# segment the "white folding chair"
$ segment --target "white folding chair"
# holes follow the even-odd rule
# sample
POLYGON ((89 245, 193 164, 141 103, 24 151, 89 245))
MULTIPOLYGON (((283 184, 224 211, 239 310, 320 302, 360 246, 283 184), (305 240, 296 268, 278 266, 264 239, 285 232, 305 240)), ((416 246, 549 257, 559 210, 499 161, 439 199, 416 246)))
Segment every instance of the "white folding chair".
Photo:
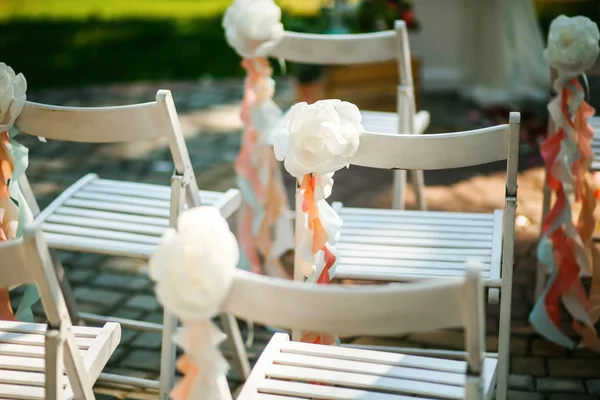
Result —
POLYGON ((351 208, 344 208, 340 202, 332 204, 343 220, 340 238, 336 245, 340 255, 333 278, 378 281, 410 281, 431 278, 455 278, 465 275, 465 267, 470 261, 483 265, 483 281, 488 290, 490 301, 497 302, 501 289, 498 355, 498 399, 506 399, 510 329, 510 322, 517 180, 520 114, 511 112, 509 124, 464 132, 424 135, 366 133, 360 138, 360 146, 355 156, 349 160, 352 165, 386 169, 431 170, 473 166, 507 159, 507 174, 504 210, 496 210, 490 214, 351 208))
POLYGON ((53 265, 52 259, 41 230, 30 227, 25 229, 22 239, 0 243, 0 285, 11 286, 35 282, 39 291, 42 303, 47 319, 47 324, 0 321, 0 399, 94 399, 92 387, 104 367, 120 341, 121 329, 119 324, 110 322, 99 328, 72 326, 66 306, 53 265))
MULTIPOLYGON (((193 207, 202 204, 217 207, 225 218, 230 217, 242 203, 238 189, 231 189, 224 193, 199 191, 170 90, 159 90, 154 102, 124 106, 91 108, 54 106, 27 102, 15 125, 23 133, 55 140, 95 143, 133 142, 167 137, 174 163, 174 171, 170 187, 151 184, 102 179, 95 174, 86 175, 65 190, 47 207, 35 216, 35 221, 41 224, 46 239, 51 249, 86 252, 146 259, 152 254, 166 228, 174 225, 181 208, 173 206, 173 201, 193 207)), ((231 316, 223 316, 222 320, 239 375, 245 379, 249 371, 249 364, 237 322, 231 316)), ((176 327, 176 318, 165 312, 163 325, 85 313, 80 313, 82 319, 97 323, 116 321, 125 328, 159 332, 172 332, 176 327)), ((160 390, 164 399, 174 381, 175 350, 166 333, 163 337, 160 390)), ((154 388, 160 386, 157 382, 134 378, 126 379, 126 383, 154 388)), ((38 209, 28 184, 24 182, 24 194, 28 195, 28 201, 36 205, 32 209, 38 209)), ((102 380, 123 383, 123 378, 104 374, 102 380)))
MULTIPOLYGON (((394 133, 422 134, 429 125, 430 116, 427 111, 416 111, 407 28, 404 21, 396 21, 394 30, 364 34, 344 34, 338 35, 316 34, 307 34, 285 31, 282 39, 269 56, 295 62, 319 65, 346 65, 375 63, 393 60, 398 61, 399 78, 397 106, 397 113, 368 111, 362 111, 362 123, 367 131, 394 133)), ((405 209, 406 170, 394 171, 393 208, 405 209)), ((426 210, 426 201, 424 193, 424 182, 423 171, 411 170, 411 177, 420 210, 426 210)), ((283 128, 283 117, 275 129, 283 128)))
POLYGON ((489 399, 493 396, 497 359, 485 357, 483 290, 479 273, 471 269, 465 278, 378 286, 344 287, 337 285, 311 285, 259 276, 238 270, 232 287, 223 307, 223 311, 271 326, 355 335, 391 335, 406 332, 423 331, 454 327, 464 327, 466 331, 467 360, 455 360, 334 346, 320 345, 290 341, 288 334, 276 333, 259 358, 237 399, 267 400, 284 399, 396 399, 489 399))

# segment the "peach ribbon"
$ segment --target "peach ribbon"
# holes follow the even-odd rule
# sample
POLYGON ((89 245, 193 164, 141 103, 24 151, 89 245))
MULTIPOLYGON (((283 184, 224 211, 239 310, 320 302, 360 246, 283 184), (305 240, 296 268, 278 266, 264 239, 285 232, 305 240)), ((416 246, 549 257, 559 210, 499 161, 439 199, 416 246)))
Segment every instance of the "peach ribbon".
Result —
POLYGON ((546 183, 556 195, 556 201, 543 223, 542 230, 543 234, 538 249, 538 257, 550 270, 551 276, 546 289, 530 315, 530 322, 542 335, 556 343, 572 348, 576 345, 560 329, 560 301, 573 317, 573 329, 582 336, 582 343, 588 347, 600 350, 600 341, 593 326, 600 316, 600 272, 590 260, 592 249, 592 236, 595 224, 594 211, 596 203, 588 180, 587 171, 593 159, 591 144, 593 137, 593 130, 587 121, 596 111, 583 100, 583 90, 575 77, 574 78, 559 84, 559 98, 552 101, 549 106, 550 113, 559 129, 542 144, 541 151, 546 164, 546 183), (578 274, 590 268, 592 275, 592 289, 589 300, 578 274), (581 209, 575 227, 573 220, 570 199, 570 192, 574 194, 575 201, 581 203, 581 209), (570 114, 574 114, 573 121, 570 114))
MULTIPOLYGON (((286 250, 293 248, 291 223, 285 216, 288 202, 279 165, 275 157, 271 146, 265 138, 270 132, 259 132, 253 123, 252 117, 265 102, 271 102, 270 98, 260 98, 269 92, 268 84, 272 71, 265 57, 255 59, 244 59, 242 65, 247 72, 244 96, 241 108, 241 118, 244 125, 241 150, 234 164, 238 179, 238 184, 244 200, 240 211, 241 217, 238 229, 238 238, 242 252, 241 268, 249 269, 255 272, 292 279, 277 257, 286 250), (287 236, 289 240, 285 244, 287 236)), ((267 112, 279 112, 271 108, 267 112)), ((268 131, 269 127, 260 127, 268 131)))
MULTIPOLYGON (((10 151, 10 141, 8 136, 8 132, 1 132, 0 135, 0 231, 0 241, 4 241, 12 239, 16 236, 16 228, 13 221, 18 220, 18 208, 11 198, 8 183, 13 173, 14 167, 10 151)), ((4 320, 17 321, 10 303, 9 292, 9 288, 0 288, 0 320, 4 320)))
MULTIPOLYGON (((323 225, 315 199, 316 182, 317 178, 315 174, 308 174, 303 177, 300 189, 302 196, 302 210, 307 216, 307 227, 312 233, 311 251, 314 259, 319 251, 323 251, 325 266, 319 275, 315 277, 317 284, 330 284, 331 277, 329 271, 336 261, 336 257, 327 246, 328 234, 323 225)), ((338 343, 336 335, 308 332, 303 334, 301 341, 310 343, 330 345, 338 343)))

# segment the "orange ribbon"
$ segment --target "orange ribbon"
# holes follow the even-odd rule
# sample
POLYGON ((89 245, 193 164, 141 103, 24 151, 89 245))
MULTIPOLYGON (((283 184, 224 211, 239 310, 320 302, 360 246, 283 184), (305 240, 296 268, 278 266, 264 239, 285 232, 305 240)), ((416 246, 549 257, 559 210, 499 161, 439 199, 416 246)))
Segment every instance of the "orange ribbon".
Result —
MULTIPOLYGON (((9 239, 9 224, 10 220, 8 207, 13 205, 9 190, 8 183, 12 175, 14 168, 13 163, 8 148, 10 145, 8 134, 7 132, 0 132, 0 210, 3 209, 3 214, 0 214, 1 221, 0 230, 0 241, 5 241, 9 239)), ((10 301, 9 292, 9 288, 0 288, 0 320, 5 320, 16 321, 10 301)))
POLYGON ((179 371, 183 374, 183 378, 174 388, 170 393, 171 398, 174 400, 188 400, 191 392, 197 375, 199 370, 190 360, 184 353, 177 361, 176 366, 179 371))
MULTIPOLYGON (((313 257, 319 251, 324 251, 325 266, 316 280, 317 284, 329 284, 331 279, 329 272, 330 268, 335 264, 336 257, 326 246, 328 235, 319 216, 319 211, 315 199, 316 175, 312 174, 305 174, 301 182, 300 190, 303 195, 302 211, 308 216, 307 226, 313 232, 312 243, 312 249, 313 257)), ((328 334, 306 333, 302 336, 301 341, 310 343, 330 345, 336 343, 337 339, 335 335, 328 334)))

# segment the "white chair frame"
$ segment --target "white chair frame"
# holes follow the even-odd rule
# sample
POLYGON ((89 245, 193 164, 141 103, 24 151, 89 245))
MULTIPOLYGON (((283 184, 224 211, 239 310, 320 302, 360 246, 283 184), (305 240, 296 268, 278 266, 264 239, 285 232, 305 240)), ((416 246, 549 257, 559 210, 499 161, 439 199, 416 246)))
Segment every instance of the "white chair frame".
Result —
POLYGON ((47 325, 41 324, 0 321, 0 330, 4 333, 0 339, 3 344, 3 359, 0 371, 0 396, 14 398, 41 399, 94 399, 93 383, 117 346, 120 339, 120 326, 115 323, 108 323, 102 328, 73 327, 68 312, 53 265, 52 257, 44 240, 43 233, 33 225, 25 229, 23 238, 0 243, 0 257, 4 267, 0 269, 0 285, 11 286, 35 282, 39 291, 42 303, 47 319, 47 325), (80 340, 87 337, 90 343, 84 356, 80 351, 80 340), (43 350, 35 345, 37 337, 44 335, 43 350), (64 375, 65 369, 70 386, 66 386, 64 375), (10 336, 15 336, 11 345, 10 336))
MULTIPOLYGON (((396 21, 394 30, 373 33, 329 35, 323 34, 308 34, 285 31, 282 39, 269 56, 294 62, 319 65, 350 65, 376 63, 394 60, 398 62, 399 79, 397 105, 397 113, 363 111, 363 124, 368 131, 381 131, 390 133, 394 131, 405 134, 422 134, 429 125, 430 117, 427 111, 416 111, 409 42, 405 21, 396 21)), ((392 206, 396 209, 405 209, 407 170, 394 171, 394 181, 392 206)), ((419 210, 427 210, 424 188, 424 176, 422 170, 410 170, 411 178, 417 198, 419 210)))
MULTIPOLYGON (((437 281, 432 280, 414 283, 351 287, 335 285, 308 285, 298 282, 278 280, 238 270, 228 296, 222 308, 224 312, 272 326, 313 331, 342 333, 350 335, 380 335, 385 336, 408 332, 425 331, 454 327, 464 327, 466 331, 467 373, 464 394, 464 399, 492 398, 495 360, 485 359, 484 304, 480 273, 470 270, 465 278, 437 281)), ((364 370, 350 376, 362 382, 356 382, 351 379, 334 382, 342 387, 310 385, 312 381, 328 383, 327 371, 351 372, 342 366, 350 360, 360 361, 366 353, 372 360, 398 356, 387 353, 292 342, 286 334, 278 333, 272 339, 260 357, 238 397, 239 400, 251 399, 316 398, 316 389, 323 398, 371 398, 368 391, 371 385, 377 385, 377 380, 366 377, 364 370), (338 359, 337 363, 341 368, 330 365, 325 361, 317 367, 308 366, 308 370, 294 367, 295 362, 279 362, 275 359, 290 349, 296 354, 337 353, 329 359, 338 359), (344 391, 347 396, 341 396, 339 391, 344 391)), ((380 395, 382 399, 405 398, 402 394, 428 396, 427 382, 421 382, 418 389, 407 389, 402 382, 386 387, 393 395, 380 395)), ((427 359, 433 365, 447 360, 427 359)), ((368 374, 379 375, 376 371, 368 374)), ((436 379, 430 376, 432 383, 436 379)))
MULTIPOLYGON (((484 277, 484 284, 488 289, 490 300, 496 301, 500 295, 500 310, 498 356, 498 376, 497 399, 506 399, 509 355, 511 304, 514 256, 515 218, 517 202, 517 187, 520 113, 510 113, 509 124, 462 132, 425 135, 366 133, 361 136, 359 149, 353 158, 349 160, 351 165, 385 169, 431 170, 474 166, 502 160, 507 160, 507 171, 505 199, 501 240, 501 253, 495 256, 499 258, 495 264, 502 271, 495 271, 494 275, 499 275, 501 279, 492 279, 484 277)), ((445 355, 456 357, 465 356, 462 352, 444 352, 413 349, 402 349, 404 352, 445 355)), ((389 276, 390 281, 417 281, 428 277, 416 274, 389 276)), ((303 280, 302 273, 295 262, 295 280, 303 280)), ((368 267, 365 267, 365 275, 354 279, 381 280, 368 276, 368 267)), ((342 210, 341 203, 333 203, 333 209, 342 210)), ((441 274, 430 277, 452 279, 452 277, 441 274)), ((344 261, 342 252, 338 271, 344 261)), ((343 242, 344 226, 342 226, 342 237, 339 243, 343 242)), ((296 212, 301 213, 297 200, 296 212)))
MULTIPOLYGON (((124 106, 108 107, 64 107, 27 102, 15 125, 22 133, 54 140, 94 143, 113 143, 143 141, 167 137, 174 163, 174 169, 169 196, 171 207, 160 212, 169 216, 169 225, 175 228, 178 215, 185 206, 194 207, 202 204, 199 191, 171 93, 167 90, 159 90, 154 102, 124 106)), ((108 383, 128 384, 160 390, 160 399, 166 399, 174 383, 175 365, 175 348, 168 338, 177 326, 176 316, 164 312, 163 324, 158 324, 80 313, 81 318, 94 323, 118 322, 124 327, 163 333, 161 360, 161 377, 159 382, 142 379, 103 374, 101 380, 108 383)), ((155 244, 139 244, 135 246, 115 240, 106 245, 108 241, 91 239, 75 241, 67 236, 53 232, 45 232, 45 237, 51 248, 59 250, 80 251, 148 259, 154 250, 155 244)), ((248 376, 250 366, 237 322, 233 317, 224 315, 222 320, 234 358, 234 364, 242 378, 248 376)), ((99 178, 94 174, 88 174, 71 186, 54 200, 50 205, 35 216, 34 222, 46 227, 50 218, 80 190, 99 178)), ((238 189, 230 189, 213 206, 219 208, 226 219, 240 207, 241 199, 238 189)), ((34 212, 39 210, 27 179, 23 176, 24 193, 34 212)), ((160 185, 138 184, 141 190, 156 190, 160 185)), ((106 228, 118 223, 112 220, 106 228)))

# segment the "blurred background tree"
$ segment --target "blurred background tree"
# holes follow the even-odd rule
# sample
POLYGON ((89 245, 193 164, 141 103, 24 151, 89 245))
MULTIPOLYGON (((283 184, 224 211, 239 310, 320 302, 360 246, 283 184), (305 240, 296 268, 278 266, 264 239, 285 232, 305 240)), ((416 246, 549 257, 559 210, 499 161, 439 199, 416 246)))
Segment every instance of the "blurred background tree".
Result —
MULTIPOLYGON (((0 49, 1 59, 25 74, 32 89, 150 80, 181 80, 196 79, 206 76, 222 77, 243 76, 239 58, 226 44, 221 24, 222 14, 232 0, 0 0, 0 49)), ((304 32, 327 32, 328 17, 321 12, 323 5, 330 5, 334 0, 275 0, 283 9, 283 22, 286 29, 304 32)), ((536 0, 542 24, 545 30, 552 18, 561 13, 586 15, 598 21, 599 0, 582 0, 575 2, 536 0)), ((377 0, 383 3, 390 3, 386 21, 405 14, 408 2, 377 0)), ((300 79, 309 80, 319 73, 319 69, 291 67, 291 71, 300 79)), ((347 17, 351 31, 367 31, 373 28, 366 26, 358 27, 351 21, 361 14, 351 13, 347 17)), ((373 0, 365 0, 357 10, 368 6, 373 0)), ((358 0, 348 0, 346 4, 358 4, 358 0)), ((374 21, 367 18, 363 22, 374 21)))

